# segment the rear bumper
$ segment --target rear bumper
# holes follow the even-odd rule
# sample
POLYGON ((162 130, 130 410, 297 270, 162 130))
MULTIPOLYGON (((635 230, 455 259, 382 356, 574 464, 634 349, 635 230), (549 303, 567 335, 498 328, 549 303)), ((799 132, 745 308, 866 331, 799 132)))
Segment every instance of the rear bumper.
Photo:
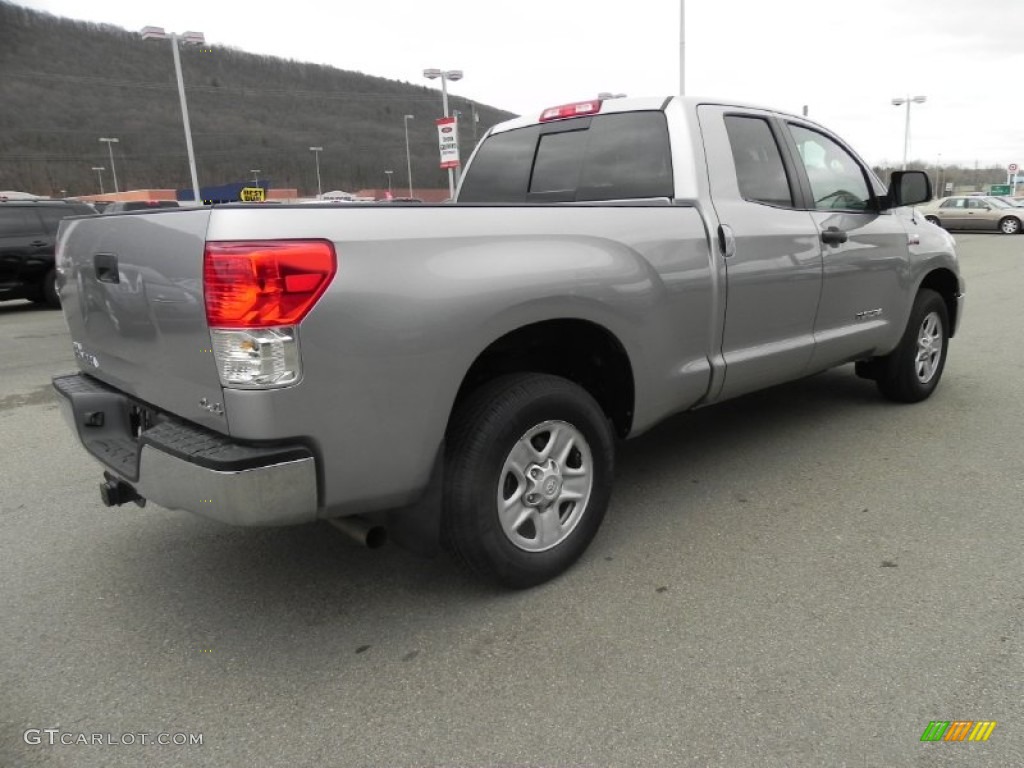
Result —
POLYGON ((311 449, 298 443, 244 443, 155 411, 91 377, 77 374, 52 379, 65 420, 89 453, 100 462, 111 475, 129 484, 142 498, 169 509, 179 509, 222 522, 242 526, 274 526, 308 522, 316 519, 318 504, 316 461, 311 449))

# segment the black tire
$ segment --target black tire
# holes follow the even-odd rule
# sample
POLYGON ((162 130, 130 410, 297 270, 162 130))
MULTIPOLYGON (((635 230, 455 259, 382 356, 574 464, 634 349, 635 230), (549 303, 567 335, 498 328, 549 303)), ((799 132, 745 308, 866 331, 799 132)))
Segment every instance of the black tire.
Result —
POLYGON ((1021 220, 1013 216, 1007 216, 1000 220, 998 227, 1002 234, 1012 235, 1020 233, 1021 229, 1021 220))
POLYGON ((56 274, 54 269, 50 269, 46 274, 41 285, 41 299, 38 303, 42 303, 52 308, 59 309, 61 305, 56 286, 56 274))
POLYGON ((447 434, 442 527, 443 541, 456 560, 472 572, 510 588, 526 588, 545 582, 569 568, 587 548, 600 526, 610 499, 614 466, 614 436, 608 419, 587 391, 564 378, 543 374, 515 374, 503 376, 484 385, 456 409, 447 434), (517 527, 499 518, 499 496, 503 496, 522 513, 534 515, 517 527), (544 469, 541 458, 546 433, 552 455, 558 440, 565 440, 564 461, 555 462, 555 469, 544 469), (515 451, 539 457, 520 474, 507 467, 515 451), (570 483, 591 485, 583 501, 562 501, 570 483), (545 550, 543 530, 555 541, 545 550), (535 544, 528 533, 536 520, 535 544), (552 494, 546 507, 542 508, 546 494, 552 494), (524 475, 534 474, 532 484, 524 475), (539 429, 531 441, 526 438, 539 429))
POLYGON ((929 397, 938 385, 943 372, 948 349, 949 331, 948 308, 939 294, 929 289, 921 289, 916 296, 903 336, 893 352, 872 362, 877 375, 876 380, 878 388, 885 397, 893 401, 910 403, 923 401, 929 397), (932 343, 925 345, 924 337, 932 338, 932 343))
POLYGON ((941 226, 941 223, 938 217, 930 215, 926 215, 925 220, 929 222, 938 226, 941 226))

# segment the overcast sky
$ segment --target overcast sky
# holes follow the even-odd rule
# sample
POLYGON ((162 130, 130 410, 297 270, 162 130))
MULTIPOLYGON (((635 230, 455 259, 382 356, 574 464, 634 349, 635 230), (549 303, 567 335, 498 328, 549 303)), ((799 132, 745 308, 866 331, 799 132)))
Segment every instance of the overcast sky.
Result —
MULTIPOLYGON (((807 104, 810 116, 839 133, 872 164, 902 161, 905 108, 891 105, 893 97, 925 95, 928 102, 911 106, 910 157, 933 163, 1024 164, 1024 0, 861 0, 839 4, 822 0, 686 0, 686 95, 733 98, 799 113, 807 104)), ((442 0, 277 0, 273 3, 195 0, 18 0, 19 4, 77 19, 108 23, 134 30, 146 25, 204 32, 210 42, 419 84, 423 68, 464 69, 465 79, 451 85, 451 92, 520 114, 533 114, 548 106, 592 97, 602 90, 635 96, 679 93, 679 0, 442 0)))

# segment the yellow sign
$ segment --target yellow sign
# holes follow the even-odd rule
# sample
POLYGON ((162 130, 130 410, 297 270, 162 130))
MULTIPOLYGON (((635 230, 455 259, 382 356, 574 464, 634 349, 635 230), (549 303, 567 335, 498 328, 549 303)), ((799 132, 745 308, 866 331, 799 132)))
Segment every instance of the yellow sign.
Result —
POLYGON ((266 198, 266 193, 264 189, 259 187, 253 188, 242 188, 240 194, 240 200, 244 202, 265 202, 266 198))

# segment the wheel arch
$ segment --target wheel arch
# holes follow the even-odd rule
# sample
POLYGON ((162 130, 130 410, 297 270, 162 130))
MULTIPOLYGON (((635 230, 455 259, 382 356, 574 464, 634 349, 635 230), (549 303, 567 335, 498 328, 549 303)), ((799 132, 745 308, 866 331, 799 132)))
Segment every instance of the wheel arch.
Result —
POLYGON ((561 376, 580 385, 595 399, 614 426, 615 432, 622 438, 631 430, 635 401, 635 383, 633 367, 625 348, 619 338, 604 326, 592 321, 576 318, 559 318, 533 322, 507 332, 493 341, 477 355, 464 376, 458 389, 452 411, 475 390, 497 377, 512 373, 536 372, 561 376))
POLYGON ((946 306, 949 318, 949 336, 952 337, 958 325, 958 312, 959 308, 958 297, 960 289, 960 281, 954 272, 947 268, 941 267, 932 270, 926 274, 919 285, 918 290, 925 289, 933 290, 941 296, 946 306))

